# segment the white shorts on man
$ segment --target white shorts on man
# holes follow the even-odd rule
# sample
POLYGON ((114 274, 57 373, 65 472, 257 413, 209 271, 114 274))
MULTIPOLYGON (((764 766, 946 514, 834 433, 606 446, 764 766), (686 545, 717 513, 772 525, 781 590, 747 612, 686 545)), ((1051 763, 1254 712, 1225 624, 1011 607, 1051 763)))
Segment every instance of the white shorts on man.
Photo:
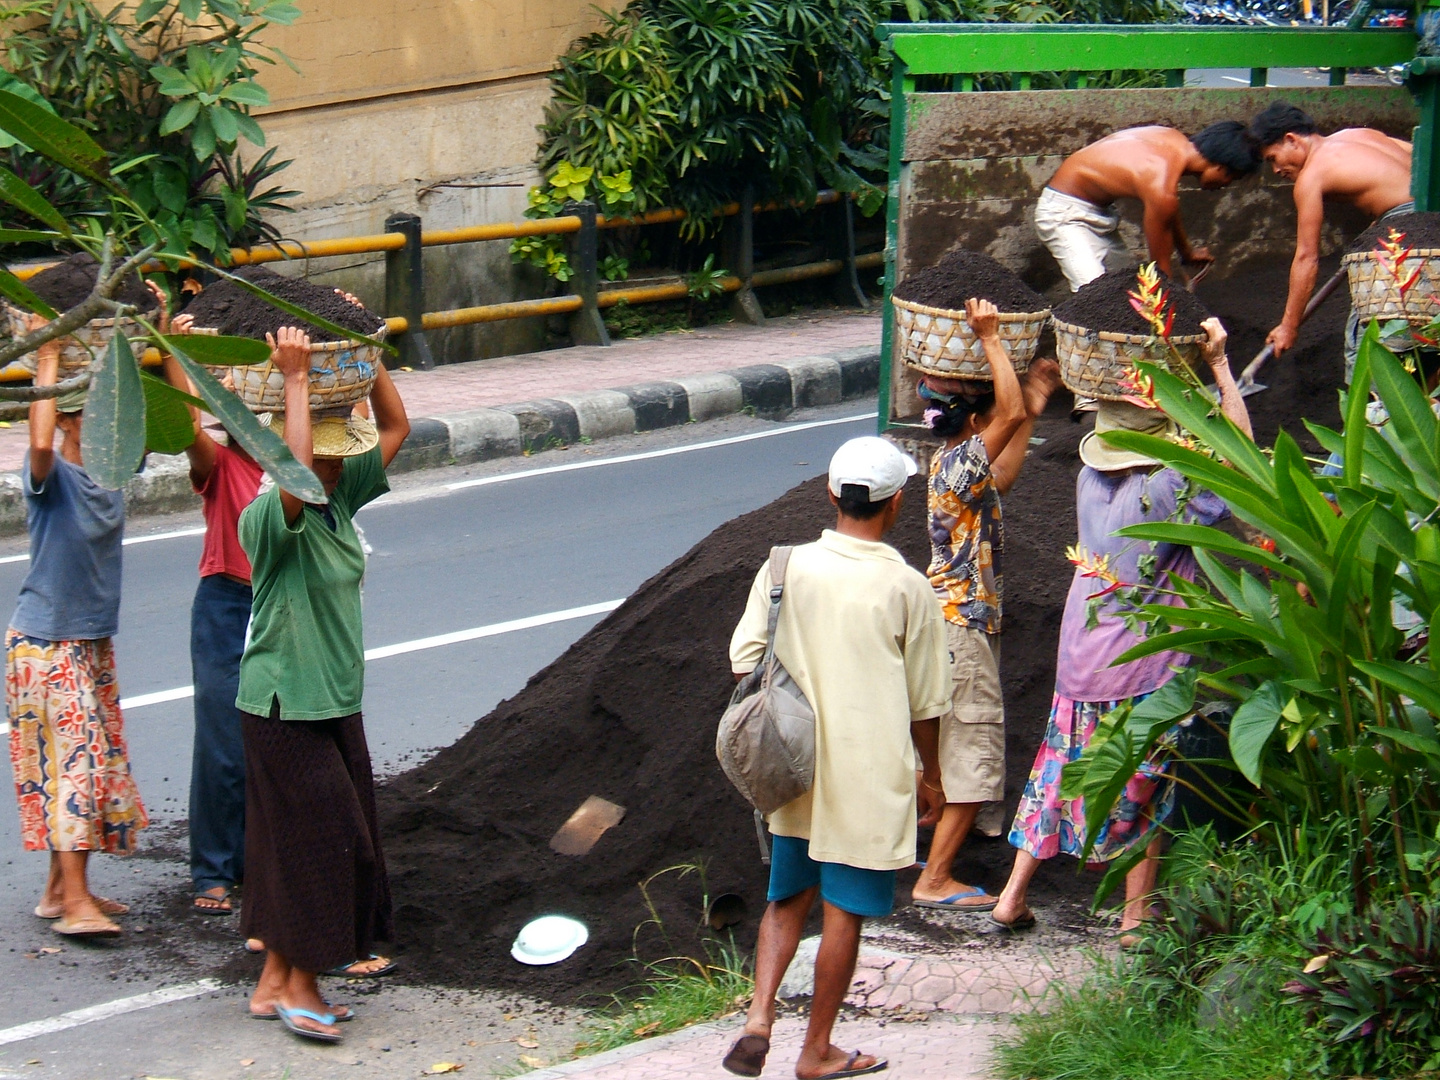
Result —
POLYGON ((1057 261, 1073 292, 1104 274, 1107 257, 1126 254, 1118 237, 1119 215, 1110 207, 1101 207, 1082 199, 1059 192, 1047 186, 1040 195, 1034 214, 1036 233, 1057 261))

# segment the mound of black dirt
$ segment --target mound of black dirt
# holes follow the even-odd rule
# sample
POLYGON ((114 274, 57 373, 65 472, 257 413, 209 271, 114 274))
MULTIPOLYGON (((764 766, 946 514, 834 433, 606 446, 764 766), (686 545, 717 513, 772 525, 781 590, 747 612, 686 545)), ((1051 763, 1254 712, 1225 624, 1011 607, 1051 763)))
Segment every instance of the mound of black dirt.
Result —
MULTIPOLYGON (((1109 272, 1084 286, 1069 298, 1054 308, 1053 315, 1056 320, 1096 331, 1130 334, 1150 334, 1153 328, 1131 306, 1129 293, 1138 289, 1136 273, 1128 268, 1109 272)), ((1161 273, 1160 280, 1175 314, 1172 334, 1183 336, 1203 333, 1201 323, 1212 314, 1193 294, 1161 273)))
MULTIPOLYGON (((227 280, 223 279, 209 286, 185 308, 185 313, 192 316, 196 326, 220 330, 223 334, 262 339, 284 326, 294 326, 300 320, 227 280)), ((241 268, 235 274, 279 298, 363 336, 374 335, 384 326, 384 320, 362 307, 351 303, 333 289, 317 285, 303 278, 280 275, 263 266, 241 268)), ((302 322, 312 341, 335 341, 337 335, 307 322, 302 322)))
MULTIPOLYGON (((1349 309, 1348 290, 1342 286, 1301 326, 1295 347, 1278 358, 1270 359, 1255 378, 1269 388, 1245 399, 1259 444, 1269 447, 1282 427, 1310 453, 1321 449, 1302 422, 1303 418, 1337 430, 1341 425, 1338 393, 1343 381, 1343 335, 1349 309)), ((1264 347, 1266 335, 1278 324, 1283 314, 1288 285, 1289 260, 1276 258, 1249 263, 1239 272, 1225 279, 1208 278, 1197 288, 1207 307, 1219 318, 1229 334, 1227 352, 1236 378, 1264 347)), ((1339 268, 1339 254, 1322 259, 1317 280, 1323 283, 1339 268)))
POLYGON ((1404 234, 1403 244, 1407 247, 1432 249, 1440 247, 1440 212, 1414 212, 1376 222, 1359 235, 1349 248, 1351 252, 1374 251, 1380 242, 1388 238, 1392 229, 1404 234))
POLYGON ((1003 313, 1026 313, 1044 311, 1048 306, 1047 301, 1030 287, 1016 274, 992 258, 980 252, 958 249, 947 254, 935 265, 908 277, 895 288, 893 296, 906 301, 932 307, 961 310, 969 298, 990 300, 1003 313))
MULTIPOLYGON (((87 252, 79 252, 33 276, 27 283, 31 290, 58 312, 63 312, 78 305, 88 298, 95 288, 99 267, 98 261, 87 252)), ((114 301, 131 306, 142 312, 152 311, 158 306, 154 296, 146 287, 138 274, 132 273, 124 279, 113 297, 114 301)))

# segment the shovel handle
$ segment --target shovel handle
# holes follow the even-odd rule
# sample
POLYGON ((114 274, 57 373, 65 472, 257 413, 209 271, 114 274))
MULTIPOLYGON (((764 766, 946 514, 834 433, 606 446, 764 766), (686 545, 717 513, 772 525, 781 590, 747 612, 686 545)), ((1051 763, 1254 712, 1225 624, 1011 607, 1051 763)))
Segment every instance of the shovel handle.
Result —
MULTIPOLYGON (((1327 300, 1347 274, 1347 270, 1342 267, 1312 295, 1303 312, 1300 321, 1302 325, 1325 300, 1327 300)), ((1242 388, 1252 383, 1257 372, 1266 362, 1274 356, 1274 347, 1268 343, 1244 369, 1238 382, 1242 388)))

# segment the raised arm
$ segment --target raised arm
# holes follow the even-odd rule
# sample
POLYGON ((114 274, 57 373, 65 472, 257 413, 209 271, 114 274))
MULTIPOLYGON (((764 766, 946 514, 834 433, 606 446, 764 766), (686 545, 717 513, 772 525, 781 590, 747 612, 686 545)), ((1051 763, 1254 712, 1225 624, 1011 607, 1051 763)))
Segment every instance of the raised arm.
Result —
POLYGON ((1027 414, 1001 453, 992 460, 991 469, 997 488, 1002 495, 1006 494, 1016 481, 1027 456, 1035 419, 1044 411, 1050 397, 1060 384, 1059 368, 1054 360, 1042 359, 1032 363, 1026 374, 1020 381, 1027 414))
MULTIPOLYGON (((194 439, 186 451, 190 467, 190 477, 193 486, 198 489, 204 487, 214 470, 218 446, 204 430, 199 409, 186 405, 191 416, 194 439)), ((174 356, 167 353, 163 357, 162 368, 166 381, 176 388, 193 396, 195 388, 174 356)), ((189 315, 180 314, 168 326, 170 334, 182 335, 190 333, 193 321, 189 315)), ((162 313, 161 321, 161 332, 166 333, 166 320, 162 313)), ((163 312, 164 299, 157 293, 162 303, 163 312)), ((155 291, 153 283, 147 283, 155 291)))
POLYGON ((1267 341, 1278 355, 1293 347, 1305 308, 1313 292, 1317 277, 1321 231, 1323 223, 1323 195, 1319 180, 1302 173, 1293 188, 1297 212, 1297 231, 1296 248, 1290 272, 1288 296, 1282 322, 1267 335, 1267 341))
POLYGON ((992 383, 996 399, 989 422, 980 434, 989 461, 994 464, 1022 426, 1028 423, 1029 418, 1020 381, 999 337, 999 313, 993 302, 971 298, 966 303, 967 320, 979 339, 992 372, 992 383))
POLYGON ((379 445, 383 465, 388 468, 411 430, 403 402, 388 371, 381 364, 369 397, 379 435, 379 445))
MULTIPOLYGON (((54 455, 53 443, 57 420, 56 399, 50 398, 32 402, 29 407, 30 475, 33 484, 38 485, 45 481, 53 467, 54 455)), ((37 367, 34 386, 53 386, 58 380, 60 341, 55 340, 42 345, 37 351, 37 367)), ((44 326, 47 321, 40 316, 31 315, 26 332, 32 332, 44 326)))
MULTIPOLYGON (((271 361, 284 377, 284 438, 295 458, 308 468, 313 465, 313 434, 309 404, 310 338, 302 330, 292 327, 281 327, 276 335, 267 335, 267 342, 271 347, 271 361)), ((282 489, 280 496, 286 522, 293 525, 303 511, 304 503, 297 497, 282 489)))
POLYGON ((1220 398, 1221 413, 1229 419, 1250 439, 1254 438, 1252 423, 1242 394, 1231 370, 1226 350, 1228 334, 1218 318, 1211 317, 1201 324, 1207 335, 1207 341, 1202 348, 1202 354, 1211 369, 1220 398))

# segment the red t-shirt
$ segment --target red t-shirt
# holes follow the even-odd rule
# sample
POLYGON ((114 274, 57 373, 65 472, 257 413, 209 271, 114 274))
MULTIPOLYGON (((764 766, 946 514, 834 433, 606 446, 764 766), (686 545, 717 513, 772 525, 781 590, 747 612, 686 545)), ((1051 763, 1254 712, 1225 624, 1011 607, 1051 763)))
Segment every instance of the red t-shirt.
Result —
POLYGON ((202 500, 206 529, 199 571, 201 578, 223 573, 249 582, 251 576, 251 566, 238 538, 237 526, 240 514, 256 497, 263 473, 261 467, 251 459, 227 446, 217 444, 214 468, 206 482, 196 489, 202 500))

